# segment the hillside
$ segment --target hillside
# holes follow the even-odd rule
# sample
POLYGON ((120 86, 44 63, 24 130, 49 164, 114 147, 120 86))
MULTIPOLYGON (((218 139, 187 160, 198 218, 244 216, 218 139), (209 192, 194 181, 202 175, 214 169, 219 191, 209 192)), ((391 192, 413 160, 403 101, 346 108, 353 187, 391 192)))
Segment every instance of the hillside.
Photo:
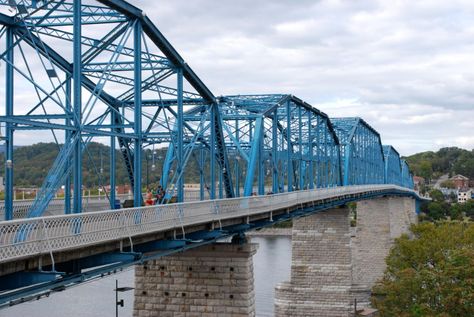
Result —
MULTIPOLYGON (((414 174, 429 179, 435 179, 444 174, 462 174, 474 180, 474 152, 454 147, 440 149, 437 153, 431 151, 418 153, 405 158, 414 174)), ((15 177, 15 185, 27 187, 32 186, 41 186, 42 182, 58 153, 59 146, 54 143, 39 143, 34 145, 17 147, 14 151, 15 177)), ((102 155, 103 183, 108 184, 109 172, 109 146, 100 143, 90 142, 83 156, 84 185, 88 187, 99 187, 99 175, 102 155)), ((148 161, 149 183, 158 182, 162 167, 162 160, 165 156, 166 148, 156 150, 155 158, 155 171, 152 171, 152 155, 151 150, 146 150, 148 161)), ((128 179, 120 151, 116 149, 117 165, 116 174, 117 184, 128 184, 128 179)), ((189 166, 186 170, 185 181, 190 182, 199 182, 199 171, 196 158, 191 157, 188 162, 189 166)), ((143 159, 143 179, 146 183, 146 159, 143 159)), ((0 164, 4 164, 4 153, 0 152, 0 164)), ((0 177, 5 173, 3 167, 0 171, 0 177)))
POLYGON ((461 174, 474 180, 474 150, 469 151, 455 147, 449 147, 447 148, 443 148, 436 152, 430 151, 418 153, 405 158, 409 164, 411 169, 415 175, 419 175, 427 179, 436 179, 440 176, 446 174, 454 175, 455 174, 461 174))
MULTIPOLYGON (((15 186, 22 187, 42 186, 41 185, 59 151, 59 146, 54 143, 39 143, 29 146, 23 146, 14 150, 14 164, 15 168, 14 179, 15 186)), ((92 142, 88 144, 87 149, 83 154, 83 179, 85 187, 97 187, 109 183, 109 146, 99 143, 92 142), (100 174, 101 160, 104 173, 100 174), (103 181, 99 182, 100 177, 103 181)), ((165 158, 166 149, 156 150, 155 161, 155 172, 152 171, 152 155, 151 150, 146 150, 148 161, 149 183, 158 182, 162 166, 162 161, 158 157, 165 158)), ((116 149, 116 158, 117 162, 116 175, 116 180, 117 184, 124 184, 129 183, 128 178, 120 151, 116 149)), ((196 178, 198 173, 197 167, 192 169, 187 178, 191 177, 196 178)), ((144 157, 143 162, 143 180, 146 181, 146 160, 144 157)), ((0 153, 0 161, 3 167, 5 160, 4 153, 0 153)), ((0 169, 0 176, 4 176, 4 168, 0 169)), ((194 164, 191 160, 189 164, 194 164)))

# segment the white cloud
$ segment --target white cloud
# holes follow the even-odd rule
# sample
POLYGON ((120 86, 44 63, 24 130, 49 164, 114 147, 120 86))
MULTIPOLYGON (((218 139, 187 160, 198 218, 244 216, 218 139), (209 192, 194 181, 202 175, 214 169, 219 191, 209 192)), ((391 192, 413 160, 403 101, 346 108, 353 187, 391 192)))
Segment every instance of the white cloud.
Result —
POLYGON ((132 4, 141 7, 188 63, 215 94, 291 93, 305 100, 332 116, 361 116, 381 133, 383 142, 393 144, 403 155, 454 145, 473 148, 472 135, 474 111, 474 68, 472 61, 474 30, 474 2, 470 0, 370 1, 319 0, 229 1, 205 0, 132 0, 132 4))

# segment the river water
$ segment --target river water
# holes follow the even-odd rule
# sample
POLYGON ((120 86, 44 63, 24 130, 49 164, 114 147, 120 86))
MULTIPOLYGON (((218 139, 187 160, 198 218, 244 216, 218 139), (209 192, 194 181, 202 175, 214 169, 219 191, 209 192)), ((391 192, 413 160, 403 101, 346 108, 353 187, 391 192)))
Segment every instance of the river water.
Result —
MULTIPOLYGON (((100 317, 115 316, 115 294, 114 290, 116 278, 119 282, 119 286, 134 286, 134 273, 133 268, 111 276, 83 284, 40 300, 26 303, 0 310, 0 317, 100 317)), ((256 312, 258 317, 266 317, 273 316, 274 304, 274 289, 277 283, 288 280, 290 276, 291 254, 291 237, 277 236, 262 236, 260 237, 252 237, 252 243, 259 243, 259 248, 254 258, 254 271, 256 298, 256 312)), ((131 317, 133 306, 133 291, 121 293, 120 298, 124 298, 124 307, 119 307, 119 317, 131 317)))

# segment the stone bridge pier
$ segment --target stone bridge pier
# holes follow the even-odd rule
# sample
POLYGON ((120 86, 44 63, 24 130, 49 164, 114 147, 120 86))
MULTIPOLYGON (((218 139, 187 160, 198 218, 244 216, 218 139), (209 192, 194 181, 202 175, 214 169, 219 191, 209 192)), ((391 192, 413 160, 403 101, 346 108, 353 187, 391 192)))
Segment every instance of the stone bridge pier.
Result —
MULTIPOLYGON (((408 231, 410 224, 416 221, 415 201, 411 198, 395 197, 384 197, 357 202, 357 226, 351 229, 350 222, 351 217, 349 208, 343 207, 328 210, 294 220, 292 236, 292 257, 290 281, 281 283, 276 287, 275 298, 275 316, 312 316, 333 317, 352 316, 354 299, 362 305, 369 303, 370 290, 376 281, 382 277, 385 267, 385 259, 395 238, 408 231)), ((134 317, 244 317, 255 316, 255 300, 252 256, 256 253, 257 245, 250 243, 241 244, 223 243, 215 243, 148 262, 136 267, 134 317)))
POLYGON ((242 317, 255 316, 255 302, 253 268, 252 258, 257 249, 257 244, 247 243, 242 245, 229 243, 215 243, 148 262, 135 268, 135 295, 133 317, 242 317))
POLYGON ((370 297, 370 290, 376 281, 383 276, 385 268, 385 259, 395 238, 408 231, 410 224, 416 221, 415 199, 400 197, 384 197, 357 202, 357 219, 355 231, 350 228, 350 210, 346 207, 333 209, 295 220, 293 224, 291 277, 290 281, 281 283, 276 287, 275 298, 275 316, 310 316, 333 317, 352 316, 354 299, 363 305, 368 305, 370 297))

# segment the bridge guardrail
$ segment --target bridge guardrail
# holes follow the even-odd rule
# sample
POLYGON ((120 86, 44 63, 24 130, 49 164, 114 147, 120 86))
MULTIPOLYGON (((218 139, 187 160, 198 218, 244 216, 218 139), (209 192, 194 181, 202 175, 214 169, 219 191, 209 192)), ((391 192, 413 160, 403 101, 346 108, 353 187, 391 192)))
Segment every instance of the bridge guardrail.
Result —
POLYGON ((344 195, 392 190, 412 192, 414 191, 394 185, 358 185, 354 186, 337 187, 293 192, 270 195, 228 199, 213 200, 152 206, 78 214, 34 218, 0 222, 0 262, 31 256, 61 251, 111 241, 130 238, 139 235, 166 230, 183 228, 186 226, 213 221, 217 222, 224 219, 255 215, 278 209, 284 209, 300 204, 344 195))

